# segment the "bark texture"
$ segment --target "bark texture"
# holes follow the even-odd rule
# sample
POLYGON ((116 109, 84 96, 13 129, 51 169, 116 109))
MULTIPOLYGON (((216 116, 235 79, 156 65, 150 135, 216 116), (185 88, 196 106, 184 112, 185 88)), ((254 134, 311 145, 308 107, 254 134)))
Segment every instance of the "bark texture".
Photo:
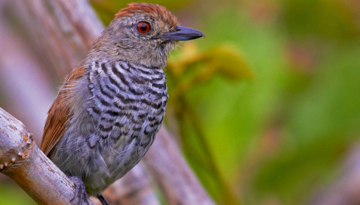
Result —
POLYGON ((75 187, 73 182, 44 155, 36 145, 32 137, 32 134, 28 132, 22 122, 19 121, 1 108, 0 109, 0 172, 8 176, 16 182, 20 186, 39 204, 54 204, 58 205, 67 204, 73 204, 69 201, 73 198, 75 191, 75 187))

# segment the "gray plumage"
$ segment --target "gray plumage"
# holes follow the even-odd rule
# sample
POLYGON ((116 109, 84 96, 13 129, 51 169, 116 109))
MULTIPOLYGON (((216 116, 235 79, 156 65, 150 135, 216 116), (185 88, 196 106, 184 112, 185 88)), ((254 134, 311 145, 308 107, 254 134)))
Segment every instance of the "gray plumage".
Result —
POLYGON ((81 112, 76 112, 74 116, 68 121, 69 127, 50 155, 53 162, 65 173, 70 176, 78 176, 82 179, 89 195, 93 195, 103 190, 117 179, 121 177, 140 161, 151 145, 164 117, 167 99, 168 98, 165 75, 162 68, 150 68, 121 61, 114 62, 102 61, 92 61, 90 58, 84 66, 86 70, 85 75, 75 83, 73 88, 74 106, 81 112), (83 93, 78 95, 75 93, 83 93))

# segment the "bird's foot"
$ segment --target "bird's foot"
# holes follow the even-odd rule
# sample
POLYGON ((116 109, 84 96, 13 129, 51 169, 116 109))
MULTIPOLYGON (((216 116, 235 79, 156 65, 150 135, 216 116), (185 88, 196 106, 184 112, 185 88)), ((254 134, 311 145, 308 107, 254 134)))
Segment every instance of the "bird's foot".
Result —
POLYGON ((78 205, 82 205, 83 201, 83 199, 86 203, 88 205, 90 204, 88 195, 87 195, 85 186, 84 186, 83 182, 79 177, 75 176, 71 176, 70 179, 71 180, 76 184, 75 193, 74 197, 69 201, 73 202, 76 199, 78 199, 78 205))
POLYGON ((103 196, 102 194, 98 194, 97 197, 102 204, 103 205, 109 205, 109 204, 103 196))

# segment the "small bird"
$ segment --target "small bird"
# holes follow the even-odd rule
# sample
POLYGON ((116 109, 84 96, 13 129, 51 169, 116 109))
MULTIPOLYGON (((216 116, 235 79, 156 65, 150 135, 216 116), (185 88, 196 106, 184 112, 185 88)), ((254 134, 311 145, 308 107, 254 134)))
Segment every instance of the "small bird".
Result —
POLYGON ((203 33, 197 30, 180 26, 176 17, 164 7, 146 3, 130 3, 128 7, 120 10, 110 24, 94 42, 88 55, 66 78, 55 100, 48 113, 40 149, 76 184, 76 192, 72 201, 76 199, 80 205, 84 199, 88 203, 88 195, 95 196, 100 200, 103 205, 108 204, 101 193, 105 189, 116 180, 120 178, 139 162, 151 146, 164 118, 168 96, 165 75, 163 69, 166 65, 169 52, 175 47, 178 42, 204 37, 203 33))

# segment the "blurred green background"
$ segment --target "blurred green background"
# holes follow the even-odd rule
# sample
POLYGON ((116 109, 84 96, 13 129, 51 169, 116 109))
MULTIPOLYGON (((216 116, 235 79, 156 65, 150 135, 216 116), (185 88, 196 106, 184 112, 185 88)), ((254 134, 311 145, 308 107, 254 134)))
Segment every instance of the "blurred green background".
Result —
MULTIPOLYGON (((341 167, 349 151, 360 139, 360 2, 356 0, 245 0, 241 1, 229 0, 181 0, 177 1, 160 0, 147 2, 163 5, 177 15, 182 25, 200 29, 207 37, 184 44, 171 54, 168 67, 166 69, 170 95, 165 124, 177 138, 187 160, 208 192, 218 204, 272 205, 285 204, 293 205, 308 204, 316 194, 336 180, 341 167)), ((112 0, 92 0, 90 1, 106 26, 119 9, 125 7, 128 1, 112 0)), ((27 204, 17 201, 20 197, 6 188, 0 186, 0 204, 27 204)))

